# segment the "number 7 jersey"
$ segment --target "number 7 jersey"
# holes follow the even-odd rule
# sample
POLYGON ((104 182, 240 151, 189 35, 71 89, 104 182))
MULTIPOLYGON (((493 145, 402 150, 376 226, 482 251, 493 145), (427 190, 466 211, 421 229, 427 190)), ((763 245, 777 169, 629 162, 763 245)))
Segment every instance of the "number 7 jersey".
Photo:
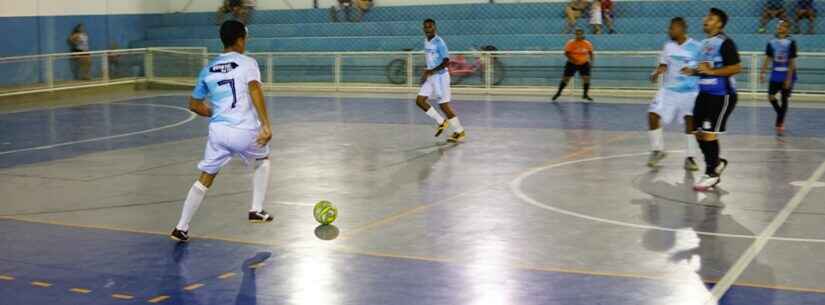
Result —
POLYGON ((259 67, 255 59, 235 52, 221 54, 210 62, 199 74, 192 97, 197 100, 208 99, 212 112, 209 124, 220 124, 241 129, 255 130, 261 126, 249 93, 248 84, 253 81, 260 81, 260 72, 259 67))

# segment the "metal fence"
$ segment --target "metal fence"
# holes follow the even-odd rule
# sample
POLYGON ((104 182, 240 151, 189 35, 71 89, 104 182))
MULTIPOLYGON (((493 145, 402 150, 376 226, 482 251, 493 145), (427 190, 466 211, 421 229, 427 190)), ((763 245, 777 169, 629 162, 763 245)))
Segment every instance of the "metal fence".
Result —
MULTIPOLYGON (((0 96, 107 85, 140 82, 192 86, 199 72, 215 54, 206 52, 203 48, 150 48, 122 50, 0 58, 0 68, 18 74, 17 83, 0 85, 0 96), (78 56, 86 56, 85 60, 90 66, 87 76, 78 71, 78 56)), ((271 90, 415 92, 419 84, 419 76, 424 67, 424 55, 419 52, 339 52, 295 53, 249 53, 258 61, 265 87, 271 90)), ((566 59, 561 51, 541 51, 491 52, 454 52, 451 57, 450 73, 455 92, 478 93, 547 93, 553 90, 560 80, 566 59)), ((647 79, 658 62, 658 52, 616 52, 598 52, 592 73, 592 90, 596 94, 649 96, 659 87, 647 79)), ((825 93, 825 53, 800 53, 798 59, 799 77, 795 92, 822 97, 825 93)), ((743 72, 737 76, 739 92, 745 94, 763 94, 767 85, 758 81, 758 74, 764 54, 754 52, 742 52, 743 72)), ((570 87, 577 88, 575 81, 570 87)))

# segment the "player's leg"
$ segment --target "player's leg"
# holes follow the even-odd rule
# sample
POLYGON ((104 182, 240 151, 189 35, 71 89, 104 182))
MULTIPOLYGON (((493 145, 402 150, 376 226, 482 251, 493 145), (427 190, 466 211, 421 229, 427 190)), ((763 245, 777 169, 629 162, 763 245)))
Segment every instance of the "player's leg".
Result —
POLYGON ((188 234, 190 222, 202 203, 217 174, 218 173, 213 174, 202 172, 198 180, 191 187, 184 202, 179 221, 170 235, 170 238, 184 243, 190 239, 188 234))
POLYGON ((608 32, 608 34, 615 34, 614 25, 613 15, 612 11, 610 11, 604 13, 605 24, 607 28, 608 32))
POLYGON ((694 185, 694 189, 698 191, 705 191, 712 188, 721 182, 721 175, 727 167, 728 161, 720 157, 720 146, 718 135, 726 131, 726 124, 729 117, 736 105, 737 99, 736 95, 715 96, 705 94, 701 94, 697 100, 695 118, 700 125, 696 135, 699 142, 699 146, 705 158, 706 172, 702 179, 694 185))
POLYGON ((552 97, 552 101, 556 101, 560 96, 572 77, 576 74, 576 69, 575 65, 568 61, 567 61, 565 65, 562 79, 558 86, 557 93, 552 97))
POLYGON ((783 84, 783 88, 780 91, 781 104, 778 110, 776 124, 777 133, 781 136, 784 132, 785 128, 785 118, 789 108, 789 100, 792 94, 792 88, 785 89, 783 84))
POLYGON ((587 101, 592 102, 593 100, 589 95, 590 83, 591 67, 589 62, 579 67, 579 72, 582 80, 583 94, 582 98, 587 101))
POLYGON ((771 81, 769 84, 768 93, 768 99, 776 113, 775 127, 779 128, 780 122, 780 115, 782 111, 782 107, 776 97, 776 96, 782 89, 783 84, 780 82, 775 82, 771 81))
POLYGON ((208 141, 205 149, 204 158, 198 165, 198 169, 202 172, 198 180, 193 184, 188 193, 183 205, 181 215, 178 223, 170 236, 173 239, 184 242, 188 240, 189 225, 194 215, 197 211, 204 200, 207 192, 221 168, 230 161, 232 153, 223 145, 222 140, 225 135, 221 134, 221 127, 212 125, 210 128, 208 141))
POLYGON ((464 139, 465 135, 465 131, 457 115, 452 108, 450 104, 451 98, 450 75, 445 73, 437 76, 434 80, 434 87, 436 95, 440 97, 439 104, 441 109, 447 118, 448 125, 452 127, 453 133, 447 141, 454 142, 458 142, 464 139))
POLYGON ((664 145, 663 130, 661 124, 661 116, 655 112, 652 108, 648 113, 648 117, 649 131, 648 131, 651 148, 651 153, 647 163, 648 167, 656 167, 660 161, 666 157, 666 153, 664 151, 664 145))
POLYGON ((416 99, 416 105, 437 123, 438 127, 435 135, 436 137, 440 136, 443 132, 450 125, 441 115, 437 110, 428 103, 428 97, 434 95, 435 91, 434 82, 434 76, 431 76, 425 81, 420 90, 416 99))
POLYGON ((685 135, 687 147, 686 148, 686 157, 684 166, 685 170, 690 171, 698 171, 699 169, 698 165, 695 160, 698 154, 699 148, 697 140, 695 134, 695 123, 692 114, 684 116, 685 128, 685 135))

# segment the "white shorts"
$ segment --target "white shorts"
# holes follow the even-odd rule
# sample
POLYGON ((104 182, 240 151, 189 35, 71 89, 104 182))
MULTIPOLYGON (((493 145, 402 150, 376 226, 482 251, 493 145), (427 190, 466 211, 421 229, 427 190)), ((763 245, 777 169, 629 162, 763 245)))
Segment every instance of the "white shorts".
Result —
POLYGON ((260 146, 255 142, 260 131, 254 130, 240 129, 221 124, 210 124, 209 129, 209 136, 204 155, 204 159, 198 165, 198 169, 209 174, 215 174, 230 161, 232 157, 236 155, 240 157, 244 162, 248 164, 252 161, 268 157, 270 153, 269 145, 260 146))
POLYGON ((673 120, 678 118, 680 123, 684 125, 684 116, 692 116, 698 92, 687 92, 685 93, 677 92, 665 89, 660 89, 657 93, 649 108, 649 112, 657 114, 661 119, 663 125, 667 125, 673 122, 673 120))
POLYGON ((420 96, 424 96, 431 100, 437 100, 441 104, 450 102, 451 98, 451 91, 450 84, 451 82, 449 72, 439 73, 431 75, 422 86, 418 94, 420 96))
POLYGON ((591 15, 589 22, 592 25, 601 25, 602 23, 602 15, 601 11, 594 11, 596 12, 592 12, 591 15))

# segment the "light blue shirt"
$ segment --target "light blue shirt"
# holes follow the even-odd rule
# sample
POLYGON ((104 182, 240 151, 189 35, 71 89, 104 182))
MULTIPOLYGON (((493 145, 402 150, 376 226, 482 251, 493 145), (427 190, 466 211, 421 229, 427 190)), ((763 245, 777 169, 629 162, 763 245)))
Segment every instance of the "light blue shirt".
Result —
POLYGON ((685 75, 680 71, 684 68, 688 68, 695 69, 698 65, 701 54, 702 45, 698 42, 689 38, 681 45, 674 41, 670 41, 666 43, 660 56, 660 64, 667 65, 667 70, 663 80, 663 88, 673 91, 682 93, 695 92, 699 92, 699 77, 685 75))
POLYGON ((258 129, 260 125, 247 85, 254 80, 260 82, 260 72, 256 59, 234 52, 222 54, 213 60, 200 72, 192 97, 198 100, 208 99, 212 110, 212 116, 209 124, 222 124, 237 128, 251 130, 258 129))
MULTIPOLYGON (((446 44, 441 37, 436 35, 434 38, 428 41, 425 37, 425 43, 426 61, 427 69, 433 69, 441 64, 445 60, 443 59, 449 58, 448 49, 446 44)), ((448 72, 446 67, 439 72, 437 72, 442 74, 448 72)))

